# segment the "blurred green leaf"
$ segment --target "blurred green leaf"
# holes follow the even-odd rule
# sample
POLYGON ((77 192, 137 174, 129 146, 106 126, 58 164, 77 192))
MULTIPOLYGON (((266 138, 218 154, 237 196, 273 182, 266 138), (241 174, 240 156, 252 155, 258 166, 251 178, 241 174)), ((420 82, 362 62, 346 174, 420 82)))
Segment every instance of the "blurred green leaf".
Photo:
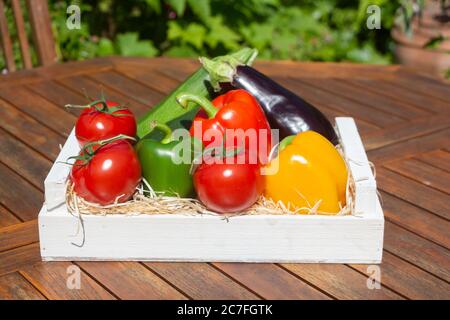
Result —
POLYGON ((201 20, 206 21, 211 15, 211 11, 210 0, 187 0, 190 8, 201 20))
POLYGON ((138 40, 138 34, 130 32, 130 33, 119 34, 117 37, 117 45, 118 51, 121 55, 126 56, 144 56, 148 57, 155 56, 158 52, 156 48, 155 48, 150 40, 138 40))
POLYGON ((112 41, 110 39, 106 38, 101 38, 99 41, 97 49, 97 56, 101 56, 99 57, 105 56, 115 55, 114 45, 112 41))
POLYGON ((218 16, 208 19, 207 24, 210 29, 205 39, 206 43, 212 48, 216 48, 219 43, 223 44, 226 49, 232 50, 236 50, 239 46, 239 42, 241 38, 238 34, 228 27, 223 23, 223 17, 218 16))
POLYGON ((186 0, 165 0, 165 2, 171 6, 177 14, 177 15, 182 16, 184 13, 186 6, 186 0))
POLYGON ((146 3, 158 14, 162 13, 161 12, 161 4, 160 0, 146 0, 146 3))
POLYGON ((166 56, 175 57, 196 57, 198 56, 198 52, 195 51, 195 50, 188 46, 184 45, 180 46, 175 46, 166 51, 165 54, 166 56))

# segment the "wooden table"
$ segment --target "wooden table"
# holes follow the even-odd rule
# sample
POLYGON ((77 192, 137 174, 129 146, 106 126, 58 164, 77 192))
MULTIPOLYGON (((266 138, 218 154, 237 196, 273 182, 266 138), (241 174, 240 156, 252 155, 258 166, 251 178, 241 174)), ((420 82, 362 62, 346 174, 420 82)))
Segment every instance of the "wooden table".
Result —
POLYGON ((257 68, 303 96, 330 117, 348 115, 356 118, 370 159, 376 164, 378 182, 386 218, 383 262, 381 266, 381 289, 367 289, 368 274, 374 271, 365 265, 197 263, 81 262, 42 263, 40 259, 36 217, 43 201, 43 180, 76 120, 76 112, 64 110, 65 103, 86 103, 83 89, 96 98, 102 87, 110 99, 128 104, 138 116, 157 102, 199 65, 195 60, 170 59, 108 58, 83 62, 69 63, 20 72, 0 77, 0 298, 39 299, 204 299, 208 298, 263 299, 289 298, 294 299, 450 299, 450 105, 450 84, 395 66, 369 66, 345 64, 274 62, 259 62, 257 68), (81 289, 71 291, 66 285, 68 267, 76 265, 81 269, 81 289))

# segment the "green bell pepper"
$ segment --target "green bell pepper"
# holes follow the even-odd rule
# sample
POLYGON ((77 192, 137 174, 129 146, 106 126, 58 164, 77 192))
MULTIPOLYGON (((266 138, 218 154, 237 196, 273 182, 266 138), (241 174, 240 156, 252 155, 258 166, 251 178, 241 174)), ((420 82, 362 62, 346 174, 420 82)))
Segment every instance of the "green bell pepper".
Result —
POLYGON ((148 138, 141 139, 136 146, 136 150, 141 164, 143 176, 150 185, 153 190, 160 195, 169 196, 194 197, 194 190, 192 178, 190 172, 191 166, 190 162, 183 163, 175 157, 179 157, 179 150, 183 148, 180 144, 185 143, 189 143, 188 149, 190 153, 193 151, 190 139, 186 139, 181 141, 173 140, 172 131, 169 126, 158 122, 151 123, 152 129, 158 129, 164 133, 164 137, 159 141, 148 138))

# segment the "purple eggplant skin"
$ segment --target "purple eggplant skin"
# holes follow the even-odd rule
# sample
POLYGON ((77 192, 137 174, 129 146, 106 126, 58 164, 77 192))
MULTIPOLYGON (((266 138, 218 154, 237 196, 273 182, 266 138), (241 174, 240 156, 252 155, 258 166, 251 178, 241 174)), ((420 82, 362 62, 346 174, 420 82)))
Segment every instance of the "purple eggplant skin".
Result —
POLYGON ((235 88, 243 89, 251 93, 257 100, 264 111, 272 129, 279 129, 279 137, 280 141, 287 136, 294 135, 309 130, 316 131, 325 137, 335 145, 339 143, 335 130, 330 122, 323 113, 306 101, 268 77, 249 66, 237 66, 231 85, 235 88))

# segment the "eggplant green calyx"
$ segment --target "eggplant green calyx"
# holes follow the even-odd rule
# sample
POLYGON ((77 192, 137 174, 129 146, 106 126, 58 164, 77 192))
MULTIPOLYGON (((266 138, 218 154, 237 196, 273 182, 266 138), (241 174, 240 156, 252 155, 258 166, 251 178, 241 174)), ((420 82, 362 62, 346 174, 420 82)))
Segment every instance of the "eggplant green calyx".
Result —
POLYGON ((176 98, 177 102, 184 108, 188 107, 189 102, 193 102, 199 105, 206 113, 208 117, 209 118, 213 118, 216 114, 218 110, 217 109, 207 98, 197 95, 183 92, 176 96, 176 98))
POLYGON ((259 52, 255 49, 245 48, 241 50, 246 50, 247 56, 247 63, 243 63, 242 61, 231 55, 222 57, 221 59, 211 59, 204 57, 199 58, 200 62, 205 70, 209 73, 210 82, 215 91, 220 91, 220 83, 228 82, 229 83, 233 81, 233 78, 236 73, 236 67, 243 65, 251 65, 259 52))

